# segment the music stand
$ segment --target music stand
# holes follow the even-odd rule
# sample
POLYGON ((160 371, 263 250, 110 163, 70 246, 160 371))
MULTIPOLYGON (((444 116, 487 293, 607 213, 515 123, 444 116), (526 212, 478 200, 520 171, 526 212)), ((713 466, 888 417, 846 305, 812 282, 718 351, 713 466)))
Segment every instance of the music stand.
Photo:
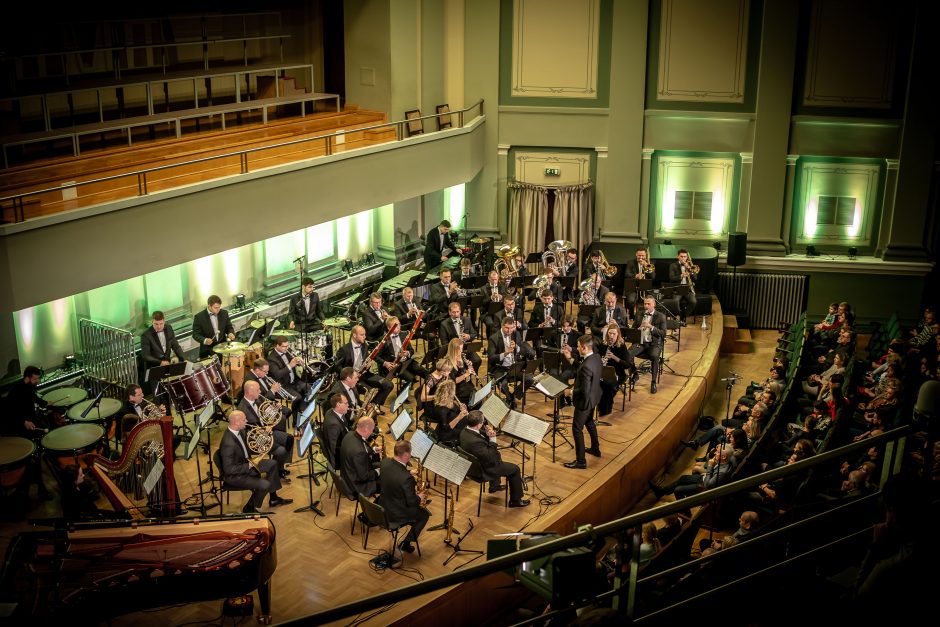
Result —
POLYGON ((543 253, 539 252, 531 252, 526 258, 524 264, 533 264, 537 263, 541 265, 543 253))
POLYGON ((389 428, 391 433, 396 441, 400 440, 404 435, 412 426, 412 419, 407 409, 406 409, 394 419, 389 428))
POLYGON ((509 287, 515 289, 523 288, 525 285, 525 281, 526 277, 521 276, 517 276, 512 278, 509 283, 509 287))
POLYGON ((469 408, 473 409, 487 398, 492 391, 493 387, 493 381, 491 380, 472 394, 469 404, 469 408))
POLYGON ((544 372, 535 379, 535 387, 545 395, 553 400, 552 427, 551 425, 552 437, 552 463, 556 462, 556 449, 561 445, 556 442, 556 435, 561 435, 563 441, 573 448, 571 443, 560 429, 560 424, 561 420, 559 402, 560 397, 569 386, 567 383, 559 380, 549 374, 544 372))
POLYGON ((487 308, 487 315, 493 316, 504 308, 502 297, 499 301, 489 301, 487 308))
POLYGON ((534 480, 536 468, 537 445, 543 440, 549 427, 549 423, 527 414, 510 410, 504 420, 501 428, 502 432, 521 442, 523 446, 522 453, 522 459, 521 476, 525 484, 524 488, 528 490, 527 480, 534 480), (525 472, 525 461, 527 456, 524 450, 525 443, 532 445, 533 449, 533 455, 532 474, 527 476, 525 472))
POLYGON ((406 402, 410 393, 411 387, 411 383, 409 383, 399 394, 394 400, 390 408, 392 413, 397 412, 400 407, 406 402))
MULTIPOLYGON (((424 460, 424 467, 430 470, 445 480, 444 493, 444 518, 442 524, 430 527, 428 531, 443 530, 448 528, 447 502, 451 484, 460 486, 471 466, 471 462, 454 450, 435 444, 431 448, 424 460)), ((456 529, 450 528, 451 532, 459 535, 457 542, 452 544, 444 540, 452 549, 452 554, 441 564, 446 566, 454 557, 463 552, 477 555, 466 563, 470 563, 486 553, 484 551, 468 549, 463 549, 460 544, 474 529, 472 521, 468 519, 469 528, 467 532, 461 536, 456 529)))
MULTIPOLYGON (((191 438, 184 450, 185 459, 188 461, 196 451, 197 477, 202 477, 200 458, 197 450, 200 446, 201 434, 202 429, 207 425, 213 413, 213 404, 208 404, 198 415, 194 416, 194 425, 195 429, 192 433, 191 438)), ((211 462, 208 471, 208 479, 210 483, 210 494, 217 499, 215 504, 207 505, 203 485, 206 481, 197 481, 200 498, 200 513, 205 518, 207 509, 213 509, 217 506, 221 507, 221 501, 218 496, 211 462)), ((211 444, 211 434, 207 429, 207 454, 211 444)), ((174 452, 165 452, 164 455, 172 455, 174 452)), ((220 483, 224 480, 220 471, 220 483)))
POLYGON ((313 438, 313 421, 307 420, 305 429, 298 446, 307 455, 308 475, 312 480, 308 484, 308 505, 295 509, 293 513, 312 512, 316 515, 321 516, 326 516, 319 508, 320 500, 313 501, 313 485, 315 481, 319 487, 314 470, 313 449, 311 445, 313 438))

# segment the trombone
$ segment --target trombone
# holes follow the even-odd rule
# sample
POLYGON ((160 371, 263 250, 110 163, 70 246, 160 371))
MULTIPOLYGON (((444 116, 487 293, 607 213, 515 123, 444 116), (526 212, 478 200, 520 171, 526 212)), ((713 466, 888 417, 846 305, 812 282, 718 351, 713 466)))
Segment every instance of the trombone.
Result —
POLYGON ((600 262, 598 266, 598 270, 603 274, 605 278, 609 279, 615 276, 617 272, 617 267, 613 265, 608 262, 604 253, 603 250, 598 249, 601 257, 600 262))

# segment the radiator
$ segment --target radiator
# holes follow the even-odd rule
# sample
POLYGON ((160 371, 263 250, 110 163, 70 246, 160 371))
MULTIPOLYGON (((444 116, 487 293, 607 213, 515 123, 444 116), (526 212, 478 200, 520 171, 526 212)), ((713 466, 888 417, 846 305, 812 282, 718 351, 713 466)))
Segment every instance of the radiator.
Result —
POLYGON ((724 311, 740 311, 748 314, 752 328, 761 329, 777 328, 779 321, 794 322, 805 309, 808 290, 809 277, 805 275, 761 273, 737 273, 735 278, 732 272, 718 272, 716 291, 724 311))

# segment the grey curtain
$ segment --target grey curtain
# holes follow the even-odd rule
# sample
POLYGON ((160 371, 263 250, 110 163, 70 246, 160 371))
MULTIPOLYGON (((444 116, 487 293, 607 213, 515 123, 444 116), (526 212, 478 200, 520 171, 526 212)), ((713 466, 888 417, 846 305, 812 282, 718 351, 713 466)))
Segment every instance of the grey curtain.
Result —
POLYGON ((588 182, 583 184, 556 187, 555 192, 556 196, 553 215, 553 227, 556 239, 570 240, 579 254, 579 268, 581 264, 581 256, 586 248, 593 240, 593 183, 588 182))
POLYGON ((542 252, 544 244, 543 240, 548 226, 548 188, 510 180, 508 184, 509 194, 509 243, 518 244, 522 252, 526 255, 532 252, 542 252))

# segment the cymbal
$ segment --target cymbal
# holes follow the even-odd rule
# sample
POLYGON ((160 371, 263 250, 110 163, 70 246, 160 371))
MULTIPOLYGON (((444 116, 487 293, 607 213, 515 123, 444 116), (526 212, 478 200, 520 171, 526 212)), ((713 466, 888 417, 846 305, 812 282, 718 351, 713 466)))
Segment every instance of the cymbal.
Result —
POLYGON ((497 248, 496 255, 500 257, 513 257, 519 254, 520 249, 518 245, 503 244, 497 248))
POLYGON ((470 242, 474 244, 484 244, 488 243, 493 239, 490 237, 475 237, 470 239, 470 242))
POLYGON ((349 318, 338 316, 337 317, 333 317, 323 320, 323 325, 326 327, 342 327, 350 324, 349 318))
POLYGON ((213 352, 217 354, 227 355, 240 354, 245 352, 249 349, 248 345, 241 342, 237 342, 233 341, 219 344, 213 347, 213 352))
POLYGON ((295 337, 300 335, 299 331, 291 329, 280 329, 273 335, 281 336, 285 338, 290 338, 295 337))
MULTIPOLYGON (((249 322, 249 326, 256 329, 260 329, 264 327, 274 318, 259 318, 249 322)), ((276 319, 272 328, 276 328, 281 324, 276 319)))

